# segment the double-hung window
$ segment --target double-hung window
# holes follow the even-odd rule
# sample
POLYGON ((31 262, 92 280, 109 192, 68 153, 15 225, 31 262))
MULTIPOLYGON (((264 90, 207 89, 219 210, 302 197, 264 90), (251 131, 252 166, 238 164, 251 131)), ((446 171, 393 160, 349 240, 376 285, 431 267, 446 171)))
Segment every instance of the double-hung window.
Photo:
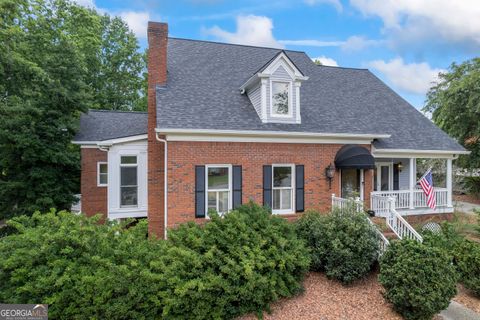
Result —
POLYGON ((232 187, 231 172, 231 165, 208 165, 206 168, 206 182, 207 212, 210 210, 214 210, 220 214, 226 213, 227 211, 231 209, 231 191, 232 187))
POLYGON ((108 166, 107 162, 98 162, 97 165, 97 186, 102 187, 103 187, 107 186, 108 182, 108 166))
POLYGON ((131 155, 126 156, 121 156, 120 161, 120 207, 136 207, 138 204, 138 171, 137 156, 131 155))
POLYGON ((294 213, 293 201, 294 195, 294 165, 273 165, 272 168, 272 190, 273 196, 272 207, 273 213, 294 213))
POLYGON ((271 105, 272 111, 271 109, 272 116, 283 117, 287 117, 292 115, 292 110, 290 100, 290 82, 271 81, 271 91, 272 89, 271 100, 272 100, 271 105))

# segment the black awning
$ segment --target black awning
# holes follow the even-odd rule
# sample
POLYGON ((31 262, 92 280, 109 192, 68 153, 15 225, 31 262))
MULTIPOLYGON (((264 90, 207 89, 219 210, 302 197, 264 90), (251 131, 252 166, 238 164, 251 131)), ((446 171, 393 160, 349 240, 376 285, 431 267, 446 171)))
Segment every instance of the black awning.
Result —
POLYGON ((344 145, 337 153, 335 159, 335 167, 341 169, 353 168, 356 169, 373 169, 375 166, 374 158, 373 157, 368 149, 364 147, 356 145, 344 145))

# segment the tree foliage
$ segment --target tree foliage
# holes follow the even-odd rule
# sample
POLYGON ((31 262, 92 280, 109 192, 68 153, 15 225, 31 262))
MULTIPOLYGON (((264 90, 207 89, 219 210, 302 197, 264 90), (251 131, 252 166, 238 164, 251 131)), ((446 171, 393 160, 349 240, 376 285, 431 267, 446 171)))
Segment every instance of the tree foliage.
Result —
POLYGON ((79 150, 70 143, 77 129, 79 114, 91 108, 118 109, 143 109, 145 104, 140 93, 144 84, 141 73, 146 63, 138 50, 135 38, 121 19, 98 15, 95 11, 78 6, 66 0, 0 0, 0 217, 18 214, 30 214, 36 210, 47 210, 52 207, 67 209, 74 200, 73 193, 78 193, 79 181, 79 150))
POLYGON ((460 164, 465 167, 475 168, 480 167, 480 58, 476 58, 459 64, 452 64, 448 72, 440 74, 440 81, 435 86, 431 88, 427 96, 427 101, 424 111, 431 112, 433 121, 441 128, 457 139, 463 145, 472 152, 470 156, 463 158, 460 164))

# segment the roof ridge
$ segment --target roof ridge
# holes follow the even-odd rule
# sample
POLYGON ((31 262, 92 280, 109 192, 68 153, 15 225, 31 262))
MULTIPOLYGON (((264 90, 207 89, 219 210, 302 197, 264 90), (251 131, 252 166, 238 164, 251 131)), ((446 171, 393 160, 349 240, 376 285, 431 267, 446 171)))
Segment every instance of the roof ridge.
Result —
POLYGON ((111 113, 133 113, 142 114, 146 114, 149 112, 143 111, 132 111, 120 110, 116 110, 98 109, 89 109, 88 112, 94 112, 111 113))
POLYGON ((367 68, 362 68, 352 67, 336 66, 321 65, 317 65, 315 66, 322 67, 330 68, 345 69, 355 70, 364 71, 371 71, 367 68))
POLYGON ((249 47, 253 48, 266 49, 282 51, 293 52, 302 53, 306 54, 306 52, 305 51, 297 50, 286 49, 282 48, 268 47, 259 46, 242 44, 231 43, 227 43, 218 41, 202 40, 196 39, 192 39, 176 37, 167 37, 170 39, 180 40, 196 42, 202 42, 215 44, 228 45, 234 46, 249 47))

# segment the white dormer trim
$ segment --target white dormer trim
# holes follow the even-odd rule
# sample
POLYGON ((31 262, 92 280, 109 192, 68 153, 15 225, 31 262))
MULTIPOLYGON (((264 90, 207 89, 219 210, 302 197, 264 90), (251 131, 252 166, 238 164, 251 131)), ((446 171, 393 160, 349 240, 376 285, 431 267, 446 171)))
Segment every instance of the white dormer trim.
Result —
POLYGON ((286 55, 283 51, 268 65, 268 67, 263 70, 262 75, 265 74, 269 76, 273 74, 279 67, 286 64, 288 68, 285 69, 292 79, 293 80, 308 80, 308 77, 305 77, 301 72, 286 55))
POLYGON ((261 106, 262 114, 261 119, 263 123, 266 123, 267 121, 267 92, 268 78, 262 78, 261 81, 261 106))

